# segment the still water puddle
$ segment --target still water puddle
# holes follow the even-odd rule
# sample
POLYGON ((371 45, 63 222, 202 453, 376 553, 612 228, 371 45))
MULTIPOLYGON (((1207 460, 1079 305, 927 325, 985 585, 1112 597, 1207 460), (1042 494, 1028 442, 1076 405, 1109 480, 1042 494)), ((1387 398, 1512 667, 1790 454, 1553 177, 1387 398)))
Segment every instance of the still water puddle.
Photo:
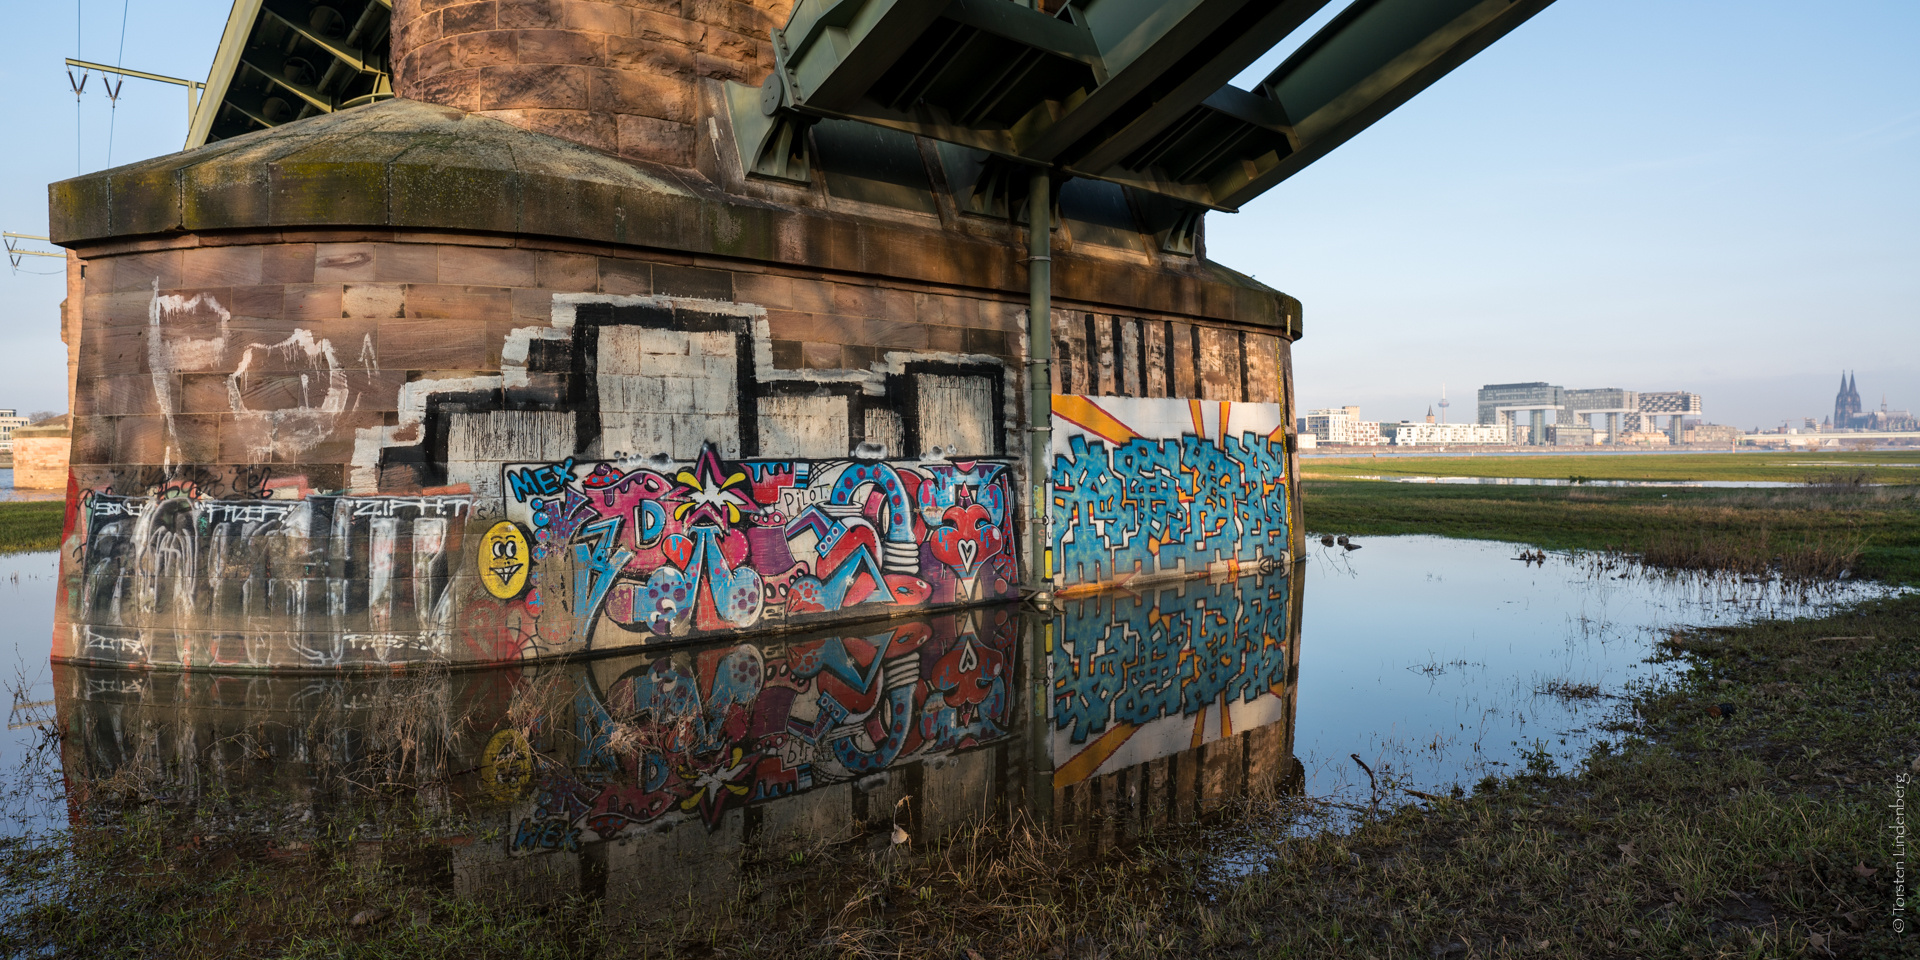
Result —
POLYGON ((18 489, 13 486, 13 468, 0 468, 0 502, 51 501, 60 501, 65 499, 65 491, 61 489, 44 490, 40 489, 18 489))
POLYGON ((58 554, 50 553, 0 555, 0 623, 5 624, 5 639, 0 641, 0 678, 8 692, 5 735, 0 740, 0 837, 15 837, 64 826, 66 812, 59 785, 48 781, 58 768, 58 742, 47 734, 58 725, 48 654, 54 611, 58 554))
MULTIPOLYGON (((1058 601, 1047 614, 1010 606, 837 627, 829 631, 654 649, 591 661, 370 677, 184 674, 47 665, 56 583, 54 553, 0 558, 0 612, 15 658, 4 672, 13 692, 4 752, 4 836, 54 838, 111 824, 131 810, 165 810, 200 835, 245 834, 265 856, 301 857, 328 837, 393 838, 402 824, 430 833, 431 882, 463 894, 528 883, 621 902, 669 884, 722 897, 794 837, 884 849, 900 837, 939 836, 983 814, 1022 813, 1049 820, 1092 846, 1219 808, 1240 797, 1295 793, 1366 803, 1374 788, 1354 754, 1387 786, 1441 792, 1510 771, 1541 749, 1565 766, 1583 756, 1622 689, 1658 676, 1646 658, 1667 629, 1808 614, 1879 591, 1866 583, 1804 590, 1773 582, 1649 573, 1593 556, 1561 555, 1523 563, 1514 544, 1387 536, 1350 548, 1317 546, 1291 572, 1058 601)), ((38 895, 14 889, 2 898, 14 909, 38 895)))
POLYGON ((1370 538, 1357 550, 1312 546, 1306 567, 1296 750, 1306 768, 1309 794, 1369 793, 1367 778, 1349 756, 1356 753, 1378 773, 1387 768, 1407 787, 1439 793, 1524 766, 1526 752, 1544 750, 1564 767, 1585 755, 1617 699, 1630 684, 1658 679, 1660 668, 1647 662, 1654 644, 1676 627, 1727 625, 1760 619, 1804 616, 1886 592, 1879 586, 1855 582, 1806 586, 1771 580, 1658 572, 1588 554, 1549 554, 1536 563, 1519 560, 1524 548, 1513 544, 1419 536, 1370 538))

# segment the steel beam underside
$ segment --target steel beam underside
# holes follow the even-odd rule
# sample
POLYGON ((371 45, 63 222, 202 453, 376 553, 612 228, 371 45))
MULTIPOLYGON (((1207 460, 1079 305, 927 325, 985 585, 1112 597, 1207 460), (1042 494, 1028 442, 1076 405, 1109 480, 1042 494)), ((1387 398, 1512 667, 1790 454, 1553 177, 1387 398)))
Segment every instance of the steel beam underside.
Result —
POLYGON ((187 148, 247 132, 384 99, 392 95, 387 62, 387 37, 391 16, 391 0, 363 0, 356 9, 348 3, 349 18, 337 6, 308 0, 236 0, 209 74, 206 92, 189 128, 187 148))
POLYGON ((1208 209, 1234 210, 1351 138, 1548 5, 1552 0, 1355 0, 1250 92, 1227 82, 1325 6, 1328 0, 1088 0, 1051 15, 1009 0, 800 0, 785 27, 774 30, 777 68, 763 89, 768 110, 869 122, 987 152, 1017 164, 1055 167, 1071 175, 1111 181, 1208 209))

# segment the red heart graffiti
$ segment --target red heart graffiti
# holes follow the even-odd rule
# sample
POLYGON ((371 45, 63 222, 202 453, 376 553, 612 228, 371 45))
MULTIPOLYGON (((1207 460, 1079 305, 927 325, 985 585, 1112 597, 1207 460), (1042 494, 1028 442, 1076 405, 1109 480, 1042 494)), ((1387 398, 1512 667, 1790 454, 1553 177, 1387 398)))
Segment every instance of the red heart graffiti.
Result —
POLYGON ((663 552, 674 565, 683 570, 691 566, 695 549, 693 541, 689 538, 680 534, 673 534, 667 537, 663 545, 663 552))
POLYGON ((959 571, 963 577, 970 575, 976 566, 999 554, 1007 546, 1004 532, 992 522, 990 514, 982 504, 974 503, 964 507, 954 506, 945 511, 942 526, 934 531, 928 541, 936 558, 959 571))

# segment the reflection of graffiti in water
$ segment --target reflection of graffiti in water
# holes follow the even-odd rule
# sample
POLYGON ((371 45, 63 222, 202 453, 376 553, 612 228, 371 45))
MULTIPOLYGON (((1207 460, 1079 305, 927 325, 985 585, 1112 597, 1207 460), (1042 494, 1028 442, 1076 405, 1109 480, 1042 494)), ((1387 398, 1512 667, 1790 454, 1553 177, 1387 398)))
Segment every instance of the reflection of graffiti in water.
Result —
POLYGON ((1003 598, 1016 595, 1010 480, 1006 464, 988 461, 768 460, 726 461, 708 444, 694 463, 666 467, 578 461, 508 466, 503 475, 508 517, 534 532, 531 606, 540 617, 566 618, 575 642, 590 641, 601 619, 635 635, 632 640, 749 628, 768 621, 835 612, 865 604, 912 606, 1003 598))
POLYGON ((1132 764, 1219 737, 1277 717, 1289 670, 1288 609, 1290 582, 1286 577, 1243 578, 1214 586, 1193 582, 1142 597, 1117 595, 1062 601, 1056 617, 1051 663, 1053 737, 1056 783, 1075 781, 1106 767, 1132 764))
POLYGON ((1280 405, 1157 399, 1055 395, 1052 488, 1055 565, 1065 586, 1164 573, 1198 574, 1213 569, 1266 568, 1279 561, 1288 544, 1286 465, 1280 405))
MULTIPOLYGON (((1017 636, 1016 612, 1008 608, 993 608, 899 624, 877 633, 768 644, 746 644, 663 655, 625 672, 601 697, 582 691, 574 702, 577 755, 563 759, 540 754, 509 844, 515 852, 565 850, 670 816, 697 816, 712 828, 728 810, 870 775, 898 765, 1002 740, 1009 730, 1011 672, 1017 636)), ((519 748, 512 736, 497 735, 489 750, 490 770, 509 771, 484 785, 497 794, 504 779, 519 783, 519 748)))

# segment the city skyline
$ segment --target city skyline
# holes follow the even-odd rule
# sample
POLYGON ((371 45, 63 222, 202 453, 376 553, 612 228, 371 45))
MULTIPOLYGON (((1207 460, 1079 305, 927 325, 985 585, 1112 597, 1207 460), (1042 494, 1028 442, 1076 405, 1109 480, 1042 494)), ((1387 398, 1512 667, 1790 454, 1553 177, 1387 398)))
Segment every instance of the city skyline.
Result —
MULTIPOLYGON (((1704 422, 1765 431, 1783 425, 1798 427, 1809 417, 1817 423, 1831 422, 1833 405, 1831 382, 1825 388, 1825 400, 1809 399, 1805 406, 1811 413, 1803 412, 1781 417, 1773 422, 1743 423, 1716 418, 1712 411, 1714 397, 1702 393, 1703 411, 1699 418, 1704 422)), ((1406 394, 1420 408, 1409 414, 1399 413, 1403 406, 1390 406, 1374 418, 1380 422, 1419 422, 1431 414, 1439 423, 1465 423, 1476 422, 1472 415, 1448 415, 1449 406, 1460 405, 1441 403, 1448 396, 1444 381, 1439 391, 1422 401, 1413 393, 1406 394)), ((1868 414, 1878 411, 1909 412, 1917 405, 1912 401, 1903 399, 1889 389, 1876 392, 1870 389, 1862 394, 1862 404, 1858 412, 1868 414)), ((1358 407, 1378 411, 1382 408, 1363 403, 1340 402, 1336 397, 1328 402, 1307 402, 1303 397, 1298 404, 1302 411, 1331 408, 1358 407)), ((1851 380, 1857 385, 1855 371, 1850 368, 1842 374, 1843 382, 1851 380)), ((1587 388, 1588 389, 1633 389, 1623 387, 1587 388)), ((1479 387, 1495 385, 1490 382, 1479 387)))
POLYGON ((1848 5, 1846 16, 1819 16, 1785 3, 1621 3, 1555 5, 1339 150, 1237 215, 1208 217, 1208 255, 1301 299, 1305 335, 1294 347, 1297 398, 1302 409, 1348 403, 1397 414, 1423 413, 1442 379, 1455 388, 1517 380, 1689 390, 1704 395, 1707 419, 1751 430, 1831 408, 1835 370, 1857 368, 1863 393, 1886 390, 1895 406, 1920 404, 1920 199, 1920 63, 1901 47, 1920 30, 1920 6, 1882 2, 1848 5), (1796 117, 1791 136, 1769 134, 1783 114, 1796 117))

